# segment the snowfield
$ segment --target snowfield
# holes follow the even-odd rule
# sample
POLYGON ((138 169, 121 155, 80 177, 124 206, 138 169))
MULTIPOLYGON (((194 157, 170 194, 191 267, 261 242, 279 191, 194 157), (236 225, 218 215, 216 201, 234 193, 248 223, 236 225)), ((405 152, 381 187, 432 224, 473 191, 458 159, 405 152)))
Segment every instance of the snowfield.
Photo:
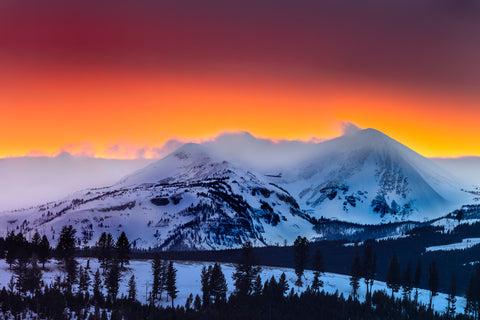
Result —
MULTIPOLYGON (((201 285, 200 276, 202 267, 212 265, 214 263, 202 262, 174 261, 174 265, 177 270, 177 287, 179 291, 177 299, 173 303, 178 306, 184 306, 188 296, 192 294, 201 296, 201 285)), ((137 289, 137 298, 141 303, 146 303, 148 294, 151 290, 153 279, 151 265, 151 260, 132 260, 123 273, 118 296, 127 295, 129 278, 135 274, 137 289)), ((277 280, 284 271, 290 288, 294 288, 295 292, 303 292, 313 279, 313 271, 306 270, 304 278, 304 286, 300 288, 293 285, 296 279, 295 270, 290 268, 262 267, 261 277, 263 282, 274 276, 277 280)), ((325 292, 342 294, 346 297, 352 293, 348 275, 326 273, 320 278, 324 283, 323 289, 325 292)), ((52 283, 57 276, 64 276, 64 273, 60 270, 59 265, 55 260, 51 260, 46 266, 47 271, 43 272, 43 280, 47 283, 52 283)), ((226 277, 228 288, 228 296, 232 293, 234 288, 232 275, 235 271, 235 264, 221 263, 222 270, 226 277)), ((13 274, 4 260, 0 260, 0 287, 7 287, 13 274)), ((447 305, 447 294, 439 293, 433 300, 433 309, 439 312, 444 312, 447 305)), ((76 260, 85 268, 90 259, 90 276, 93 281, 95 271, 100 267, 96 258, 87 259, 83 258, 76 260)), ((430 294, 428 290, 419 289, 419 303, 428 304, 430 294)), ((383 291, 392 292, 387 287, 385 282, 375 281, 373 287, 373 291, 383 291)), ((466 301, 464 297, 457 297, 457 312, 462 313, 465 307, 466 301)), ((366 288, 362 278, 358 292, 360 301, 365 300, 366 288)), ((159 305, 170 306, 172 302, 167 300, 164 292, 159 305)), ((401 291, 394 295, 401 299, 401 291)), ((413 289, 412 298, 415 291, 413 289)))
POLYGON ((426 250, 427 252, 432 251, 443 251, 458 250, 462 250, 470 248, 476 245, 480 244, 480 238, 465 238, 467 239, 462 239, 462 242, 449 244, 447 245, 443 245, 427 247, 426 250))

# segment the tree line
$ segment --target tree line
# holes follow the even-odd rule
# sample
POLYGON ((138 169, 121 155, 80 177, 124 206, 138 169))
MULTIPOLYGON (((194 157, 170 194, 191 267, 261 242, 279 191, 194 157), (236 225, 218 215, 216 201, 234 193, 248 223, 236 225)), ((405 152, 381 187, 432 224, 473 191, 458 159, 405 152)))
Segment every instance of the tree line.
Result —
POLYGON ((14 274, 7 286, 0 291, 0 308, 3 313, 18 317, 25 316, 27 312, 32 312, 41 317, 51 319, 69 319, 75 317, 79 319, 139 319, 152 319, 158 316, 182 319, 240 319, 240 315, 254 319, 285 319, 297 316, 307 319, 314 319, 314 314, 330 314, 332 319, 401 319, 406 317, 421 319, 478 319, 480 312, 480 266, 472 276, 465 315, 455 315, 455 278, 453 276, 447 311, 441 315, 432 311, 432 298, 438 293, 438 270, 435 261, 428 267, 428 275, 431 297, 429 307, 418 304, 418 289, 414 299, 410 299, 412 291, 417 285, 422 274, 422 266, 418 262, 413 276, 410 262, 403 271, 395 254, 388 268, 387 286, 392 290, 391 297, 382 292, 372 292, 377 267, 376 255, 371 246, 365 246, 363 255, 355 254, 351 269, 350 282, 353 294, 347 298, 337 293, 333 295, 321 291, 324 268, 324 257, 319 248, 310 256, 310 243, 305 237, 298 237, 294 243, 294 255, 296 280, 294 285, 299 288, 304 286, 304 273, 309 261, 314 275, 313 280, 301 294, 296 293, 294 287, 290 288, 284 273, 278 278, 272 277, 263 281, 260 275, 261 269, 251 243, 244 244, 233 275, 234 292, 228 297, 227 281, 220 265, 216 263, 201 270, 201 295, 190 295, 183 307, 176 307, 174 302, 177 297, 177 271, 172 261, 161 260, 159 255, 152 259, 151 271, 152 285, 145 304, 138 302, 136 278, 134 274, 129 278, 127 294, 119 296, 119 284, 130 261, 130 242, 124 232, 115 240, 111 234, 102 233, 93 249, 100 268, 91 273, 89 259, 85 268, 79 265, 75 258, 76 243, 75 239, 76 231, 72 226, 64 226, 61 231, 55 248, 51 248, 47 238, 37 233, 28 242, 22 234, 9 233, 0 243, 0 252, 7 261, 14 274), (63 273, 50 284, 44 282, 41 276, 46 264, 52 257, 57 260, 63 273), (363 303, 358 301, 358 291, 362 278, 366 286, 366 298, 363 303), (395 299, 394 293, 403 290, 403 300, 395 299), (165 309, 160 302, 166 299, 172 306, 165 309))

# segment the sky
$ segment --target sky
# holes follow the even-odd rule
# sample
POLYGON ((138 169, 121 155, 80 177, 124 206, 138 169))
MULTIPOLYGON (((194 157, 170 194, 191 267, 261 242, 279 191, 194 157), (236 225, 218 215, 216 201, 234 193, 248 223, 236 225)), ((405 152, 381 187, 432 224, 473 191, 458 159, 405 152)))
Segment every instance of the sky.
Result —
POLYGON ((480 154, 480 62, 480 5, 475 0, 373 0, 360 2, 351 0, 291 1, 221 1, 217 0, 153 1, 6 1, 0 3, 0 157, 31 155, 55 155, 62 151, 96 157, 119 158, 157 157, 159 148, 172 139, 184 141, 203 141, 226 131, 247 131, 256 137, 293 140, 318 140, 332 138, 341 134, 346 122, 365 128, 375 128, 428 157, 454 157, 480 154))

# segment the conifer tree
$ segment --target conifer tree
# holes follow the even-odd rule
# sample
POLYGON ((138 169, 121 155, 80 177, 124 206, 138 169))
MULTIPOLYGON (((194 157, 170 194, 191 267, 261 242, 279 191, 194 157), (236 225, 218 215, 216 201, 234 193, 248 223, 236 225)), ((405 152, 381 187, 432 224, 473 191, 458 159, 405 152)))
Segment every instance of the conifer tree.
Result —
POLYGON ((46 235, 43 235, 43 236, 39 244, 38 253, 38 258, 40 263, 42 263, 42 267, 43 269, 45 268, 45 264, 48 260, 50 257, 50 244, 46 235))
POLYGON ((212 297, 214 302, 217 306, 226 302, 227 289, 227 285, 225 277, 223 273, 219 264, 215 263, 212 269, 210 276, 210 293, 212 297))
POLYGON ((187 311, 190 310, 193 302, 193 295, 191 292, 190 295, 187 297, 185 305, 185 308, 187 311))
POLYGON ((405 301, 409 300, 412 289, 411 272, 411 264, 409 261, 406 268, 403 272, 402 277, 402 281, 403 297, 405 301))
POLYGON ((39 244, 40 246, 41 238, 41 237, 38 231, 36 231, 33 236, 31 243, 33 247, 34 245, 35 250, 38 250, 39 244))
POLYGON ((439 285, 439 274, 435 259, 433 260, 431 264, 429 266, 428 285, 430 292, 429 310, 432 306, 433 297, 437 296, 439 285))
POLYGON ((66 281, 68 292, 72 293, 71 292, 72 286, 76 283, 78 282, 78 263, 73 257, 68 259, 64 260, 65 270, 67 274, 66 281))
POLYGON ((285 295, 288 291, 289 287, 288 283, 286 279, 286 276, 284 272, 282 272, 281 276, 280 276, 278 284, 280 292, 281 292, 282 296, 286 296, 285 295))
POLYGON ((103 270, 106 271, 107 268, 111 262, 113 257, 113 253, 115 246, 112 235, 109 233, 103 232, 100 237, 96 244, 96 248, 98 256, 98 259, 103 270))
POLYGON ((314 271, 314 278, 312 282, 312 289, 314 292, 318 292, 319 288, 323 286, 323 282, 324 281, 320 280, 320 277, 325 270, 324 269, 324 260, 323 255, 319 247, 315 252, 313 256, 312 263, 312 268, 314 271))
POLYGON ((109 268, 105 280, 105 284, 110 301, 115 301, 117 297, 119 288, 119 284, 121 277, 120 268, 118 264, 116 263, 112 263, 109 268))
POLYGON ((456 288, 456 277, 454 272, 452 276, 449 288, 449 294, 447 298, 447 305, 446 312, 447 316, 451 316, 451 317, 455 316, 456 304, 457 299, 456 298, 456 293, 457 295, 456 288))
POLYGON ((58 255, 62 259, 72 259, 76 246, 75 245, 75 237, 76 231, 71 224, 68 226, 64 226, 60 234, 56 250, 58 255))
POLYGON ((257 297, 261 296, 263 291, 263 289, 261 277, 259 273, 254 281, 253 286, 253 295, 257 297))
POLYGON ((91 280, 87 270, 80 266, 79 271, 79 291, 83 293, 89 292, 88 291, 88 289, 90 285, 91 280))
POLYGON ((7 264, 9 264, 9 269, 11 270, 13 265, 15 262, 17 256, 16 253, 18 249, 16 243, 16 239, 14 231, 13 230, 7 235, 6 240, 6 246, 7 250, 6 259, 7 264))
POLYGON ((203 308, 208 308, 209 307, 211 303, 210 282, 210 277, 212 270, 211 266, 207 267, 203 266, 201 273, 201 285, 203 308))
POLYGON ((164 262, 161 260, 159 255, 157 254, 152 261, 152 269, 153 279, 152 290, 151 295, 153 304, 158 299, 158 295, 162 293, 164 287, 165 271, 164 262))
POLYGON ((196 310, 197 312, 201 310, 202 306, 202 304, 200 296, 197 294, 195 297, 193 305, 194 305, 195 312, 196 310))
POLYGON ((95 275, 94 274, 93 290, 94 298, 96 301, 100 301, 103 300, 102 287, 102 282, 99 269, 97 269, 95 275))
POLYGON ((355 256, 351 267, 350 278, 350 284, 352 288, 353 294, 353 299, 356 300, 357 298, 357 293, 359 288, 359 284, 362 272, 360 257, 358 253, 358 251, 355 256))
POLYGON ((15 273, 17 274, 17 286, 20 291, 24 293, 28 292, 34 293, 40 289, 42 275, 41 271, 36 262, 36 258, 32 257, 30 260, 30 265, 28 266, 24 261, 20 259, 15 269, 16 269, 15 273))
POLYGON ((305 268, 308 261, 309 243, 306 237, 302 237, 298 236, 294 243, 294 252, 295 272, 297 276, 297 281, 296 279, 295 285, 299 287, 303 286, 302 278, 304 273, 305 268))
POLYGON ((178 291, 176 285, 176 274, 177 270, 176 270, 173 265, 173 261, 168 264, 167 272, 166 285, 167 294, 170 296, 172 304, 172 308, 174 308, 174 300, 177 296, 178 291))
POLYGON ((67 274, 66 285, 67 292, 71 294, 73 285, 77 280, 77 264, 78 264, 74 258, 74 252, 76 248, 75 243, 75 237, 76 231, 71 224, 62 228, 58 241, 56 249, 57 257, 63 261, 64 269, 67 274))
POLYGON ((373 250, 372 242, 367 242, 365 246, 363 254, 362 273, 363 278, 366 285, 366 298, 369 302, 371 298, 371 289, 373 285, 376 272, 376 254, 373 250))
POLYGON ((122 269, 124 265, 129 263, 129 257, 131 244, 130 244, 126 235, 123 231, 117 240, 116 246, 118 254, 118 258, 121 264, 122 269))
POLYGON ((132 301, 135 301, 136 299, 136 286, 135 277, 136 276, 132 275, 128 283, 128 299, 132 301))
POLYGON ((415 272, 413 284, 415 288, 415 297, 414 299, 416 305, 418 301, 418 289, 420 285, 421 276, 422 272, 421 260, 419 259, 417 262, 417 264, 415 272))
POLYGON ((387 281, 387 287, 391 289, 392 291, 392 298, 394 297, 394 293, 399 291, 401 284, 400 268, 397 256, 395 253, 390 263, 389 268, 387 274, 386 283, 387 281))
POLYGON ((466 292, 466 300, 465 314, 472 315, 474 319, 478 319, 479 301, 479 297, 480 271, 480 266, 477 264, 475 271, 471 276, 469 282, 466 292))
POLYGON ((234 281, 235 289, 235 295, 241 298, 251 294, 253 290, 253 282, 256 277, 260 272, 261 268, 256 265, 258 265, 258 261, 254 254, 253 249, 251 242, 248 242, 243 245, 238 262, 235 268, 235 272, 232 276, 234 281))

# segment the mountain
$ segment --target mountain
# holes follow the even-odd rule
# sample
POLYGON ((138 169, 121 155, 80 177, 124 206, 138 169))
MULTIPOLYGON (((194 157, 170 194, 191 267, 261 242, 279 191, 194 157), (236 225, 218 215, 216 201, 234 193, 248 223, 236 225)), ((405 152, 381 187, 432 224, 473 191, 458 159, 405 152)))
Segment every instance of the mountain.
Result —
POLYGON ((109 232, 118 235, 121 231, 125 231, 136 247, 154 247, 164 250, 203 249, 239 247, 244 241, 251 241, 258 245, 277 244, 286 240, 291 242, 300 234, 312 237, 314 233, 312 225, 299 209, 295 199, 279 186, 272 185, 260 174, 236 166, 212 153, 204 146, 193 144, 186 144, 168 156, 126 177, 112 187, 85 190, 58 202, 54 202, 30 209, 6 213, 1 216, 3 232, 14 229, 29 233, 38 230, 42 233, 49 234, 53 240, 63 225, 73 224, 79 233, 79 243, 93 246, 101 232, 109 232))
POLYGON ((435 218, 471 200, 471 194, 462 191, 462 186, 452 174, 447 172, 433 161, 424 157, 373 128, 354 132, 320 144, 315 155, 293 167, 285 169, 278 180, 297 200, 301 206, 317 217, 322 216, 351 222, 375 224, 386 222, 409 220, 422 221, 435 218))
POLYGON ((367 237, 370 231, 383 236, 401 233, 417 224, 406 221, 423 221, 435 219, 474 201, 475 196, 435 162, 422 156, 378 131, 368 129, 353 131, 333 140, 294 147, 301 155, 288 156, 289 144, 271 144, 252 140, 249 136, 240 137, 239 141, 227 136, 229 143, 185 144, 167 156, 125 177, 110 187, 86 189, 61 200, 30 208, 0 214, 0 232, 16 230, 32 234, 36 230, 49 235, 53 243, 62 226, 72 224, 78 231, 79 244, 92 246, 103 231, 118 236, 123 230, 136 247, 164 250, 219 249, 238 247, 247 240, 258 246, 292 243, 298 235, 313 239, 336 239, 361 233, 367 237), (271 168, 267 167, 268 154, 276 158, 271 168), (374 228, 361 227, 366 224, 380 225, 374 228), (381 225, 390 222, 403 222, 398 224, 381 225))

